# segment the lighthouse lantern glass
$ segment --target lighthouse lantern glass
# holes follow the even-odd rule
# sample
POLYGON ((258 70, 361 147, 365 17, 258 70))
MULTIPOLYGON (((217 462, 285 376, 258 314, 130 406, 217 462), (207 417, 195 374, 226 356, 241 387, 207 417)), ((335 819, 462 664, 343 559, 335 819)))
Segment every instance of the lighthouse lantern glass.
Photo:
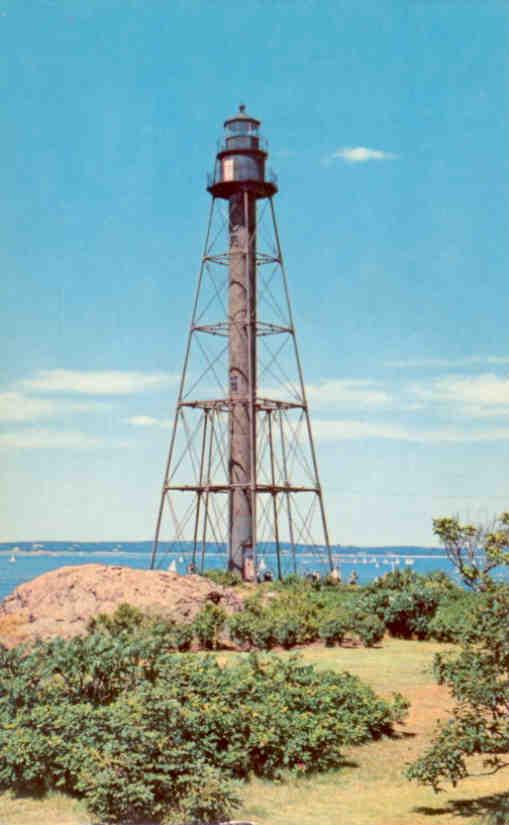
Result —
POLYGON ((258 126, 256 122, 245 119, 239 119, 228 122, 225 130, 233 135, 257 135, 258 131, 258 126))

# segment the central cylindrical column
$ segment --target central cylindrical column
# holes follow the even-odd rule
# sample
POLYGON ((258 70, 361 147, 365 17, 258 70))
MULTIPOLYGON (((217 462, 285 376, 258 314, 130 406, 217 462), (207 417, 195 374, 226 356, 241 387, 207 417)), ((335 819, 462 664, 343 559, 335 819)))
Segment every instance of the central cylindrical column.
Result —
POLYGON ((241 189, 229 197, 229 231, 230 235, 229 266, 229 385, 230 399, 229 436, 230 440, 229 471, 231 486, 229 508, 229 569, 237 572, 245 579, 254 579, 255 510, 256 458, 255 442, 256 438, 255 400, 256 396, 256 197, 246 189, 241 189))

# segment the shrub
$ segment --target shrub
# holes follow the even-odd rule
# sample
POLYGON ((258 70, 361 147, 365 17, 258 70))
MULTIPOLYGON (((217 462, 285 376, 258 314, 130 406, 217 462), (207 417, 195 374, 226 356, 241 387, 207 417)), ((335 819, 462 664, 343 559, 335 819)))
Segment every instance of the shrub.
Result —
POLYGON ((435 570, 420 577, 424 586, 429 587, 448 597, 452 594, 459 594, 463 592, 444 570, 435 570))
POLYGON ((233 640, 251 647, 267 650, 277 644, 287 648, 311 642, 318 638, 319 610, 314 601, 309 598, 308 593, 297 588, 292 592, 283 591, 275 598, 265 605, 260 592, 244 601, 244 611, 229 618, 228 629, 233 640))
POLYGON ((136 607, 127 603, 121 603, 113 614, 108 614, 102 613, 90 619, 88 623, 88 631, 106 632, 116 635, 124 632, 131 633, 139 629, 146 620, 144 614, 136 607))
POLYGON ((241 803, 238 784, 224 776, 220 770, 204 763, 192 774, 183 778, 184 794, 179 800, 178 812, 165 820, 165 825, 179 825, 183 822, 190 823, 217 823, 220 819, 229 818, 234 811, 241 803))
POLYGON ((345 613, 339 612, 335 612, 328 615, 325 615, 320 624, 319 631, 320 638, 324 640, 326 646, 331 647, 342 642, 345 635, 349 628, 351 623, 345 613))
POLYGON ((276 642, 286 648, 310 643, 314 641, 318 638, 318 618, 313 610, 303 610, 298 608, 292 609, 286 607, 281 609, 273 609, 268 611, 266 619, 273 625, 276 642))
POLYGON ((472 616, 475 609, 475 605, 481 596, 476 596, 471 593, 461 593, 460 595, 444 600, 439 606, 434 616, 429 623, 429 629, 430 635, 438 641, 445 642, 459 642, 468 632, 472 622, 472 616))
POLYGON ((190 649, 194 634, 193 631, 193 626, 189 624, 178 623, 171 620, 157 620, 148 628, 146 634, 148 643, 159 645, 160 650, 168 652, 175 651, 183 652, 190 649))
POLYGON ((289 612, 284 612, 278 615, 275 615, 272 623, 274 636, 277 643, 287 649, 295 646, 299 640, 301 627, 299 619, 296 615, 289 612))
POLYGON ((102 636, 129 639, 134 643, 141 645, 147 644, 153 654, 157 651, 185 651, 190 648, 193 637, 193 630, 190 624, 178 623, 173 620, 158 616, 151 616, 144 614, 132 605, 122 603, 113 614, 100 614, 89 621, 88 626, 89 633, 102 636))
POLYGON ((383 589, 372 589, 368 587, 365 592, 361 593, 355 604, 354 609, 357 617, 360 618, 363 616, 374 616, 381 620, 385 627, 386 614, 390 604, 395 595, 394 591, 383 589))
POLYGON ((227 619, 227 626, 232 640, 240 644, 264 650, 270 650, 276 642, 274 635, 272 623, 268 616, 259 617, 247 609, 242 612, 234 614, 227 619))
POLYGON ((191 626, 183 624, 175 624, 175 625, 171 632, 172 645, 177 651, 184 652, 190 648, 193 637, 193 631, 191 626))
POLYGON ((429 636, 429 624, 436 610, 438 603, 438 596, 430 589, 423 587, 415 587, 411 589, 398 592, 390 596, 388 603, 384 612, 384 622, 390 634, 395 637, 404 638, 410 638, 414 635, 423 640, 429 636))
POLYGON ((232 640, 249 647, 265 650, 269 650, 277 644, 288 649, 298 644, 305 644, 317 638, 318 632, 318 625, 314 617, 296 610, 290 610, 278 604, 277 608, 268 608, 258 613, 254 613, 250 610, 245 610, 241 613, 233 614, 228 620, 227 626, 232 640))
POLYGON ((319 771, 341 766, 343 747, 391 733, 393 723, 404 716, 407 704, 399 697, 390 702, 378 698, 368 686, 349 674, 318 673, 294 657, 286 660, 252 655, 223 669, 213 657, 168 654, 146 634, 141 641, 93 633, 82 639, 37 645, 33 650, 0 651, 0 789, 11 788, 20 793, 57 789, 84 798, 91 812, 103 821, 121 821, 138 817, 180 821, 220 819, 230 814, 238 795, 230 780, 247 778, 252 773, 268 778, 280 776, 284 770, 319 771))
POLYGON ((196 616, 193 623, 193 630, 203 648, 208 650, 217 649, 220 645, 220 635, 224 627, 226 619, 226 614, 223 608, 208 602, 196 616))
POLYGON ((372 647, 383 639, 385 632, 385 624, 375 615, 361 615, 355 618, 353 625, 353 630, 358 636, 360 640, 365 647, 372 647))
POLYGON ((368 585, 366 589, 369 592, 375 592, 379 590, 392 590, 403 591, 418 585, 423 577, 410 568, 406 567, 402 570, 398 568, 379 577, 368 585))
POLYGON ((507 630, 509 619, 509 585, 496 585, 477 599, 471 622, 461 636, 462 647, 459 653, 435 656, 435 674, 439 682, 447 685, 456 703, 451 718, 438 728, 430 746, 407 770, 407 776, 439 790, 441 781, 445 779, 455 784, 469 774, 467 758, 473 754, 484 755, 484 764, 495 771, 506 766, 509 747, 509 718, 507 712, 509 705, 509 641, 507 630))
POLYGON ((219 585, 229 587, 234 587, 242 584, 242 579, 240 575, 234 571, 229 571, 214 569, 205 571, 202 575, 219 585))

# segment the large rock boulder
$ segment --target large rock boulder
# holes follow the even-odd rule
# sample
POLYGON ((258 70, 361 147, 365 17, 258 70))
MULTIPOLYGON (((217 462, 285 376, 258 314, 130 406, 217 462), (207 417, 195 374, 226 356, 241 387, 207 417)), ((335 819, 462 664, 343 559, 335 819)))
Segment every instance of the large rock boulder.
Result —
POLYGON ((10 644, 59 636, 67 638, 84 633, 89 619, 101 613, 113 613, 121 603, 128 603, 147 613, 161 615, 182 622, 190 622, 208 600, 220 603, 229 613, 242 609, 242 602, 233 589, 219 586, 198 575, 181 576, 176 573, 97 564, 86 565, 63 567, 38 577, 20 586, 0 604, 0 643, 10 644))

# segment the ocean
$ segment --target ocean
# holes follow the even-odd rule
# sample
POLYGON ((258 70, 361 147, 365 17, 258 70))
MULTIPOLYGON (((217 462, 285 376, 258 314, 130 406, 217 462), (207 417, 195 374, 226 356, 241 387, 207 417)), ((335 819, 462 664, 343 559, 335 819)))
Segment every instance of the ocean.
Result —
MULTIPOLYGON (((149 569, 152 545, 150 541, 132 542, 61 542, 41 541, 34 542, 0 543, 0 601, 10 594, 17 586, 38 576, 61 567, 95 563, 128 566, 140 569, 149 569)), ((398 547, 356 547, 334 546, 332 550, 335 563, 339 565, 343 581, 347 581, 352 572, 356 571, 359 583, 366 583, 391 570, 411 568, 420 573, 442 570, 458 581, 456 572, 441 549, 412 546, 398 547)), ((323 554, 318 554, 308 546, 297 546, 296 555, 298 573, 304 574, 316 571, 325 574, 328 568, 323 554)), ((191 559, 191 544, 182 542, 176 551, 164 555, 157 564, 158 569, 168 569, 170 564, 180 574, 184 574, 191 559)), ((225 569, 225 550, 213 545, 206 548, 205 569, 217 568, 225 569)), ((274 548, 269 547, 263 557, 266 568, 276 574, 276 558, 274 548)), ((282 553, 283 574, 290 573, 293 569, 292 557, 288 547, 284 547, 282 553)))

